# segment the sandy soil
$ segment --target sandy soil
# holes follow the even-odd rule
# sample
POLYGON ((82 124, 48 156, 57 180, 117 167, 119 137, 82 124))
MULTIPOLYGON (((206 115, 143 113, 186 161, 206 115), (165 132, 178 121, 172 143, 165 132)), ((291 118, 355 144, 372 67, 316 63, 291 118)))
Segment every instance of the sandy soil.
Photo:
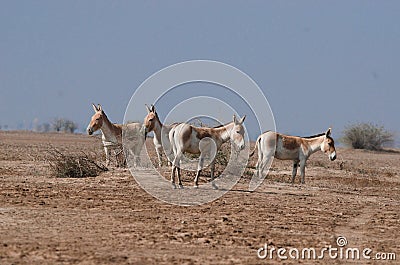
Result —
MULTIPOLYGON (((96 177, 84 178, 53 178, 47 160, 48 150, 54 147, 63 152, 70 153, 84 152, 98 154, 99 162, 104 159, 99 137, 51 133, 43 134, 28 132, 0 132, 0 264, 261 264, 282 263, 275 252, 272 259, 258 259, 257 250, 267 244, 269 248, 315 248, 319 250, 330 245, 337 248, 336 240, 338 236, 345 236, 348 243, 345 247, 373 249, 370 255, 373 259, 376 253, 397 253, 396 260, 389 264, 399 263, 400 257, 400 152, 373 152, 338 149, 338 160, 331 162, 321 153, 315 153, 308 163, 305 185, 290 184, 291 162, 275 160, 272 169, 264 183, 254 192, 247 191, 250 176, 244 176, 235 187, 221 198, 205 205, 188 207, 170 205, 156 199, 141 189, 127 169, 112 168, 96 177)), ((347 263, 351 261, 339 258, 331 259, 326 255, 324 260, 296 259, 289 258, 286 263, 347 263)), ((359 264, 378 263, 377 260, 360 259, 359 264)), ((193 179, 187 178, 184 185, 191 185, 193 179)), ((170 170, 165 167, 161 171, 168 175, 170 170)), ((249 164, 254 165, 254 159, 249 164)))

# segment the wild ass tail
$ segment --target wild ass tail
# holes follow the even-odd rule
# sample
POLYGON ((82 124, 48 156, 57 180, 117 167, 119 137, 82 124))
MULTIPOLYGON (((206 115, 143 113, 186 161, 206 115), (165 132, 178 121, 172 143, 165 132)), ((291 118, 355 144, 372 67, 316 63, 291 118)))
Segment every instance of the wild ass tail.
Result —
POLYGON ((250 154, 249 157, 252 157, 257 149, 260 141, 261 139, 261 135, 257 138, 255 146, 253 150, 250 154))

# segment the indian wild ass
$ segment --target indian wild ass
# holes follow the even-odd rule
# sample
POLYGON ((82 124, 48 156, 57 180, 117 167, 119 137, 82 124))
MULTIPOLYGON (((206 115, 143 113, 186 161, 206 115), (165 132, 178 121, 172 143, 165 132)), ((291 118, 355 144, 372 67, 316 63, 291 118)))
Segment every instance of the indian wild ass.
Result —
POLYGON ((110 121, 100 105, 96 106, 92 104, 95 112, 87 128, 87 133, 91 135, 98 130, 101 130, 102 136, 102 141, 106 157, 106 165, 109 166, 111 153, 113 151, 116 158, 116 162, 117 166, 122 166, 126 165, 126 159, 124 158, 122 142, 123 134, 127 141, 125 146, 128 151, 134 158, 134 165, 138 165, 140 162, 140 154, 144 141, 144 135, 145 131, 140 123, 115 124, 110 121))
POLYGON ((256 166, 256 170, 255 174, 260 177, 263 171, 269 162, 272 156, 282 160, 293 160, 292 183, 294 182, 298 167, 300 164, 301 183, 305 184, 305 168, 307 159, 314 153, 320 150, 328 154, 331 161, 336 160, 336 152, 333 139, 331 137, 331 127, 326 132, 316 135, 308 137, 304 137, 290 136, 270 131, 268 131, 262 134, 257 138, 256 145, 250 156, 252 156, 258 147, 258 160, 256 166))
POLYGON ((169 159, 171 156, 173 151, 169 139, 169 132, 179 123, 175 123, 170 125, 163 125, 160 120, 155 108, 153 104, 149 108, 146 104, 146 108, 148 113, 144 119, 144 125, 146 129, 146 134, 152 131, 154 132, 154 136, 153 141, 157 155, 158 159, 158 166, 161 167, 162 165, 162 157, 164 152, 165 152, 167 159, 168 164, 170 164, 169 159))
MULTIPOLYGON (((169 136, 174 152, 174 159, 172 163, 171 181, 173 188, 176 188, 175 181, 175 173, 177 170, 179 188, 183 188, 180 171, 180 162, 184 153, 187 152, 193 154, 200 154, 197 170, 194 182, 194 187, 197 188, 198 184, 199 176, 203 167, 205 156, 211 153, 213 147, 215 148, 214 152, 217 153, 223 143, 224 143, 230 140, 236 150, 242 150, 245 148, 244 131, 243 123, 246 116, 242 117, 239 122, 234 114, 233 121, 225 125, 222 125, 214 128, 202 127, 197 127, 184 123, 179 124, 171 130, 169 136)), ((213 188, 217 188, 214 182, 215 156, 212 159, 210 166, 211 176, 211 181, 213 188)))

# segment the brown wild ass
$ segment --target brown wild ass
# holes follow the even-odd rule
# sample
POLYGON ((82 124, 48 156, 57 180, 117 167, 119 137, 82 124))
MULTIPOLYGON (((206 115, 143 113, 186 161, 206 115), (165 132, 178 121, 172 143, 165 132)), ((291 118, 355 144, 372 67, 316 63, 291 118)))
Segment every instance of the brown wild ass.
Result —
MULTIPOLYGON (((198 184, 199 176, 203 167, 205 156, 213 151, 217 153, 223 143, 230 141, 236 150, 242 150, 245 148, 244 131, 243 123, 246 116, 242 117, 238 122, 235 115, 233 117, 233 121, 225 125, 222 125, 214 128, 202 127, 197 127, 184 123, 179 124, 171 130, 169 136, 174 152, 174 159, 172 163, 171 181, 173 188, 176 188, 175 181, 175 173, 177 170, 178 178, 178 184, 180 188, 183 188, 180 172, 180 162, 184 153, 187 152, 193 154, 200 154, 197 170, 194 182, 194 187, 197 188, 198 184)), ((214 156, 210 164, 211 176, 211 181, 213 188, 217 188, 214 182, 215 158, 214 156)))
POLYGON ((256 145, 250 156, 252 156, 258 147, 258 160, 256 166, 256 176, 261 177, 262 172, 270 161, 272 156, 282 160, 293 160, 292 183, 294 182, 298 167, 300 164, 301 183, 305 184, 305 168, 307 159, 314 153, 320 150, 328 154, 331 161, 336 160, 336 152, 333 139, 331 137, 331 127, 326 132, 314 136, 304 137, 290 136, 270 131, 268 131, 262 134, 257 138, 256 145))
POLYGON ((144 142, 144 130, 140 123, 118 124, 111 123, 100 104, 96 107, 93 103, 92 105, 95 112, 87 128, 87 133, 91 135, 98 130, 101 130, 102 136, 102 141, 106 157, 106 166, 109 166, 111 153, 113 151, 116 158, 117 167, 126 165, 126 160, 124 156, 122 143, 123 133, 127 135, 128 142, 126 146, 129 153, 134 156, 134 164, 138 165, 140 161, 139 155, 144 142), (135 144, 131 144, 133 140, 135 144))
POLYGON ((162 165, 162 158, 164 151, 167 158, 168 164, 170 163, 168 158, 171 157, 173 151, 169 139, 169 133, 171 129, 175 127, 179 123, 175 123, 170 125, 163 125, 160 120, 157 113, 154 104, 149 107, 145 104, 148 113, 144 119, 144 125, 146 130, 146 134, 152 131, 154 132, 154 136, 153 141, 157 155, 158 159, 158 166, 161 167, 162 165))

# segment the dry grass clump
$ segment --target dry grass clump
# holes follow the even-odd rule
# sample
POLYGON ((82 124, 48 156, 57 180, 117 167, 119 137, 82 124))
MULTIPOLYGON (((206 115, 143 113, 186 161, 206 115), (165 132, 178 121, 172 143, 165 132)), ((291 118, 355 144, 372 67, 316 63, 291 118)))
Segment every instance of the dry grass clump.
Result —
POLYGON ((64 154, 57 149, 53 149, 48 151, 49 155, 48 160, 52 173, 55 177, 62 178, 76 178, 95 177, 100 173, 109 170, 105 166, 97 162, 93 159, 88 156, 87 154, 83 153, 79 155, 73 154, 64 154))
POLYGON ((389 146, 393 145, 394 141, 394 134, 388 131, 382 126, 375 125, 370 123, 359 123, 346 127, 343 133, 343 137, 339 140, 347 146, 357 149, 378 150, 382 150, 384 146, 389 146))

